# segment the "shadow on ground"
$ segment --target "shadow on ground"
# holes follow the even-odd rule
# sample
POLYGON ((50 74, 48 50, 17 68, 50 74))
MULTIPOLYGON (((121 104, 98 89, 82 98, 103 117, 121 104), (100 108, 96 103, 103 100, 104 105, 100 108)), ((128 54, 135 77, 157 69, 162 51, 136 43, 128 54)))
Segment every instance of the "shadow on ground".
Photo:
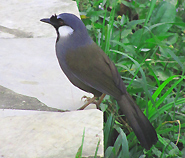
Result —
POLYGON ((0 86, 0 109, 11 109, 28 110, 46 111, 62 112, 61 110, 54 108, 49 107, 44 104, 37 99, 36 98, 23 95, 16 93, 13 91, 9 89, 2 86, 0 86))

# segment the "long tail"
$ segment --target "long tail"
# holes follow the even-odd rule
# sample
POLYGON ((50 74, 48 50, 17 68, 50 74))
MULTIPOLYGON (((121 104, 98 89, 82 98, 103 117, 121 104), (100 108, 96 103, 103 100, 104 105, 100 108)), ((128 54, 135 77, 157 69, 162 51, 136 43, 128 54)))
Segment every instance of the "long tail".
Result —
POLYGON ((143 147, 148 150, 152 147, 152 145, 156 143, 158 139, 157 136, 156 132, 154 128, 151 124, 147 118, 139 108, 134 101, 131 96, 127 93, 127 94, 121 96, 121 99, 117 100, 118 104, 119 105, 121 110, 124 114, 128 120, 129 123, 138 139, 143 147))

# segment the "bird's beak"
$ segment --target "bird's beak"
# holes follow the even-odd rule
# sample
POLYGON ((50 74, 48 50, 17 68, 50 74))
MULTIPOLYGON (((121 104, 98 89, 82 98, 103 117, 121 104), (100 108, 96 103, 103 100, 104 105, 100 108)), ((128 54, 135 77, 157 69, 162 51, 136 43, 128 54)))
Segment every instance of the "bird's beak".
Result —
POLYGON ((48 23, 52 25, 52 24, 49 18, 45 18, 40 20, 42 22, 48 23))
POLYGON ((39 20, 42 22, 44 22, 50 24, 56 28, 58 28, 60 25, 59 24, 56 16, 52 16, 51 18, 46 18, 39 20))
POLYGON ((57 19, 57 15, 55 15, 57 14, 53 15, 49 18, 45 18, 40 20, 42 22, 48 23, 55 27, 57 29, 61 26, 63 25, 63 21, 61 19, 59 20, 57 19))

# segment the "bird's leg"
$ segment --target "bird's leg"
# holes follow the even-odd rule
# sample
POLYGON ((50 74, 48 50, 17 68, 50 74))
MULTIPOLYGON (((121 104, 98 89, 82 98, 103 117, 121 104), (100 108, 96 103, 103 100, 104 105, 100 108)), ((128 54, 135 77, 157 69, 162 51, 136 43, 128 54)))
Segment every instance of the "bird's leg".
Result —
POLYGON ((99 106, 103 100, 106 95, 107 94, 103 93, 100 98, 97 102, 96 105, 97 109, 99 109, 99 106))
MULTIPOLYGON (((88 97, 84 95, 81 99, 81 100, 84 99, 85 99, 85 102, 90 102, 90 103, 91 105, 91 103, 96 104, 97 104, 97 101, 95 100, 91 102, 90 101, 91 101, 92 98, 90 97, 88 97)), ((97 96, 96 100, 98 98, 97 96)))
POLYGON ((82 110, 86 108, 88 105, 92 103, 96 104, 97 109, 99 109, 99 106, 106 94, 103 93, 98 101, 94 101, 99 97, 95 97, 95 96, 92 98, 85 96, 82 97, 82 99, 85 98, 87 99, 87 101, 83 106, 78 109, 78 110, 82 110))
POLYGON ((84 96, 81 98, 87 98, 87 102, 81 107, 77 110, 82 110, 86 108, 89 104, 93 103, 93 102, 98 98, 94 96, 93 98, 89 98, 89 97, 84 96))

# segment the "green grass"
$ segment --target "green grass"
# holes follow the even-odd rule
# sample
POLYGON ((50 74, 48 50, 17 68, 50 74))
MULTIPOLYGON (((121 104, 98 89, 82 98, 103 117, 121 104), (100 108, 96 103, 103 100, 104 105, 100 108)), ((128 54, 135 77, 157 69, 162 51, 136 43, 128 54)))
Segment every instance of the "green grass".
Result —
POLYGON ((90 35, 96 43, 100 46, 116 65, 127 87, 127 91, 132 95, 136 102, 144 112, 156 130, 160 141, 148 151, 141 147, 135 135, 128 126, 118 114, 119 108, 113 98, 106 96, 101 106, 106 117, 104 125, 104 137, 105 153, 106 157, 135 157, 181 157, 185 156, 185 34, 185 14, 183 10, 185 7, 185 1, 159 0, 160 1, 153 0, 149 1, 143 0, 127 2, 120 0, 99 0, 95 1, 86 0, 82 1, 78 1, 82 19, 88 30, 90 35), (132 17, 137 13, 140 16, 138 20, 129 19, 127 15, 118 16, 118 12, 121 1, 131 9, 132 17), (109 142, 115 129, 119 133, 111 147, 109 142), (111 6, 112 9, 108 11, 107 8, 111 6))
POLYGON ((84 127, 83 133, 81 146, 79 148, 76 154, 75 158, 82 158, 83 147, 84 143, 85 135, 85 129, 84 127))

